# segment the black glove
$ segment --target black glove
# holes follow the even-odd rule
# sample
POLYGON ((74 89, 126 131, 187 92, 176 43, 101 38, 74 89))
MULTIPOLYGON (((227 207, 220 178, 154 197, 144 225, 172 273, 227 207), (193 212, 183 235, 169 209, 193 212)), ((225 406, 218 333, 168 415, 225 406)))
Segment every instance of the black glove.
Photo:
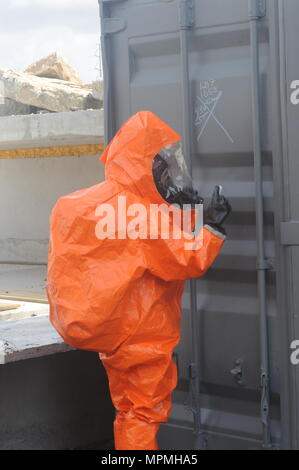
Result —
POLYGON ((182 208, 184 204, 190 204, 192 208, 196 204, 201 204, 203 203, 203 199, 199 196, 198 191, 191 187, 187 187, 181 188, 174 187, 169 189, 169 195, 167 200, 173 204, 177 204, 182 208))
POLYGON ((231 207, 228 201, 221 193, 222 189, 220 185, 216 185, 214 190, 210 204, 206 211, 204 211, 204 223, 214 228, 221 233, 226 234, 226 233, 222 225, 225 220, 231 212, 231 207))

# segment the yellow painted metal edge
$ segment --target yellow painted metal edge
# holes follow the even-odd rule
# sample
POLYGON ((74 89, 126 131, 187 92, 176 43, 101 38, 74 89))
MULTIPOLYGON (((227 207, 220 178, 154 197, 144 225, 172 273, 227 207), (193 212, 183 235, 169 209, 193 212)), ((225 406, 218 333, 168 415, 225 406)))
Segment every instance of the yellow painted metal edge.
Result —
POLYGON ((31 148, 12 149, 0 150, 0 159, 32 158, 54 157, 67 156, 94 155, 96 155, 103 152, 104 148, 103 142, 98 144, 73 145, 65 146, 39 147, 31 148))

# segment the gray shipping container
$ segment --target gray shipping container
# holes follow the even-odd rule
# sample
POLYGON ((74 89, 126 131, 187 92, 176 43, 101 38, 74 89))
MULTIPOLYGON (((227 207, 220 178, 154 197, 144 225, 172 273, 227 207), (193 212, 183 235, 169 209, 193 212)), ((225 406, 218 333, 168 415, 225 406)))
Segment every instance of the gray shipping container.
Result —
POLYGON ((299 162, 297 154, 299 143, 299 107, 296 89, 299 85, 298 27, 299 9, 298 0, 147 0, 99 0, 101 15, 103 66, 105 86, 105 129, 107 142, 130 116, 141 109, 151 110, 184 136, 186 153, 192 157, 193 176, 202 196, 209 197, 216 183, 221 183, 234 209, 227 225, 228 238, 221 255, 205 277, 198 279, 193 287, 186 283, 181 341, 175 353, 180 373, 178 385, 173 395, 173 410, 169 423, 161 426, 159 441, 161 449, 191 449, 195 447, 214 449, 299 448, 299 365, 291 364, 292 342, 299 339, 299 162), (199 380, 190 381, 190 364, 194 365, 200 381, 200 392, 196 390, 199 380), (198 441, 193 434, 194 412, 197 419, 198 441), (192 351, 192 332, 196 331, 195 344, 192 351), (197 345, 199 355, 194 358, 194 349, 197 345))

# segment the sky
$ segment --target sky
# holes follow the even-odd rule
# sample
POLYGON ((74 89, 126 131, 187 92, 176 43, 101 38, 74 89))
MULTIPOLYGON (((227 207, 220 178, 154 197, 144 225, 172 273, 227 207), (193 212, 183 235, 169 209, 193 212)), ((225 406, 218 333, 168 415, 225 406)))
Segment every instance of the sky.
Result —
POLYGON ((100 77, 99 52, 100 28, 98 0, 6 0, 0 2, 0 69, 11 69, 17 72, 22 72, 28 65, 53 52, 57 52, 65 58, 76 71, 83 82, 88 83, 100 77))

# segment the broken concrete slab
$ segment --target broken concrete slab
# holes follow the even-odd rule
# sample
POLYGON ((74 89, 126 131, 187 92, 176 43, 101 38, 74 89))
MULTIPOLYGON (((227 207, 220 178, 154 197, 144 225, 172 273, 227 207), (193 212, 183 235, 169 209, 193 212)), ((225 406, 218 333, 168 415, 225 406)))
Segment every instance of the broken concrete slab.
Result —
POLYGON ((44 57, 28 66, 24 71, 26 73, 41 77, 51 78, 58 79, 66 81, 70 81, 79 85, 84 85, 82 81, 76 72, 64 58, 56 52, 44 57))
POLYGON ((23 115, 30 114, 32 111, 32 106, 17 102, 8 98, 4 98, 0 96, 0 117, 4 116, 13 115, 23 115))
POLYGON ((97 80, 96 80, 91 83, 92 92, 92 96, 97 100, 103 102, 103 81, 97 80))
POLYGON ((48 110, 47 110, 33 106, 17 102, 8 98, 3 98, 0 94, 0 117, 11 116, 15 116, 33 114, 41 114, 48 113, 53 112, 48 110))
POLYGON ((73 111, 91 108, 91 98, 94 107, 97 103, 96 109, 99 109, 101 105, 100 101, 94 102, 91 88, 86 85, 79 85, 72 82, 35 76, 27 73, 18 73, 8 69, 0 70, 0 81, 1 93, 4 97, 21 103, 56 112, 73 111))

